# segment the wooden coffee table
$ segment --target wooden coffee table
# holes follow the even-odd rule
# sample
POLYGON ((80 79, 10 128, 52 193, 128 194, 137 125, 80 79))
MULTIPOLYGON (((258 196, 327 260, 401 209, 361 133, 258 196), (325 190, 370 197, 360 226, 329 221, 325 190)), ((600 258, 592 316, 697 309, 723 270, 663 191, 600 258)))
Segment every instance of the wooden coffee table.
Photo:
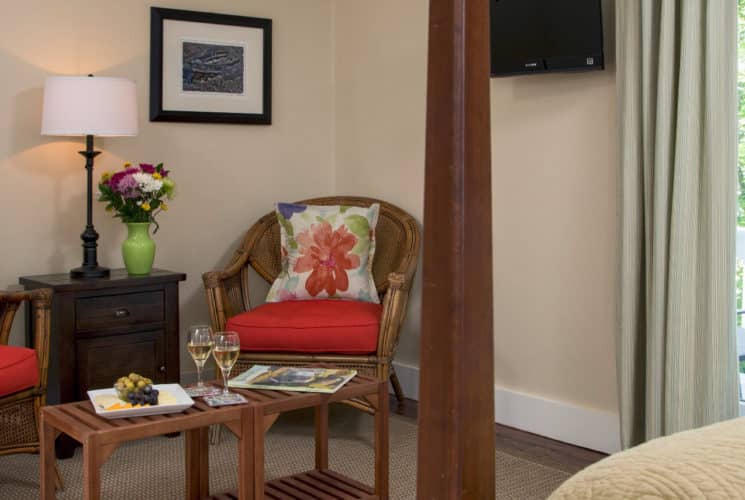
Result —
POLYGON ((370 377, 358 375, 333 395, 277 391, 230 389, 245 396, 249 403, 240 405, 212 408, 197 398, 194 406, 181 413, 113 420, 107 420, 97 416, 90 401, 41 408, 41 499, 55 499, 54 441, 61 432, 68 435, 83 445, 83 468, 84 500, 100 499, 100 468, 120 444, 128 441, 177 432, 185 432, 186 499, 192 500, 208 498, 254 500, 267 498, 278 499, 388 499, 388 383, 370 377), (328 404, 350 399, 365 400, 375 408, 375 487, 370 487, 328 469, 328 404), (315 470, 264 482, 264 434, 282 412, 315 406, 315 470), (208 426, 222 423, 238 437, 238 464, 239 492, 209 497, 208 426))

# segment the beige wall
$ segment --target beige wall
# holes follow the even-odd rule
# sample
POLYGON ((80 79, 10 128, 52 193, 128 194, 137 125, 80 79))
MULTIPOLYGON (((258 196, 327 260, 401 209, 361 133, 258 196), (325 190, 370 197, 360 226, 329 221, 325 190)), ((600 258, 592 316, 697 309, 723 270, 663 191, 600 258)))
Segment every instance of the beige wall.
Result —
MULTIPOLYGON (((253 0, 249 3, 230 0, 159 0, 157 6, 267 17, 274 19, 274 54, 273 61, 274 119, 271 127, 154 123, 148 122, 149 34, 149 7, 153 1, 71 0, 4 2, 0 23, 0 205, 2 228, 0 240, 0 288, 16 283, 19 275, 60 272, 80 264, 81 256, 79 234, 83 230, 85 174, 79 154, 80 142, 39 136, 43 81, 50 74, 97 74, 129 77, 137 81, 140 105, 140 133, 138 137, 109 139, 97 145, 104 151, 97 161, 96 178, 106 169, 118 168, 123 160, 165 162, 178 184, 178 194, 169 212, 162 214, 155 265, 188 273, 188 281, 181 286, 181 326, 208 319, 201 287, 201 272, 222 266, 244 231, 278 199, 292 200, 333 191, 333 3, 329 0, 253 0)), ((126 233, 122 224, 109 217, 97 203, 94 220, 101 235, 99 257, 103 265, 122 267, 119 246, 126 233)), ((193 362, 182 352, 182 371, 194 371, 193 362)), ((21 338, 20 321, 16 322, 15 340, 21 338)))
MULTIPOLYGON (((384 1, 341 0, 336 2, 336 188, 339 193, 365 194, 392 202, 410 213, 420 222, 423 217, 424 139, 425 135, 426 81, 427 10, 428 0, 384 1)), ((421 275, 417 276, 417 285, 412 292, 407 319, 398 349, 397 361, 418 366, 421 275)))
MULTIPOLYGON (((613 67, 602 73, 544 75, 491 80, 492 106, 495 358, 495 384, 503 388, 594 409, 616 411, 614 344, 616 269, 616 202, 615 83, 613 67)), ((426 69, 427 0, 338 1, 337 5, 336 102, 337 139, 336 146, 337 190, 385 197, 422 219, 426 69)), ((418 288, 397 359, 404 363, 418 365, 418 332, 419 292, 418 288)), ((612 19, 607 17, 607 31, 612 42, 612 19)))

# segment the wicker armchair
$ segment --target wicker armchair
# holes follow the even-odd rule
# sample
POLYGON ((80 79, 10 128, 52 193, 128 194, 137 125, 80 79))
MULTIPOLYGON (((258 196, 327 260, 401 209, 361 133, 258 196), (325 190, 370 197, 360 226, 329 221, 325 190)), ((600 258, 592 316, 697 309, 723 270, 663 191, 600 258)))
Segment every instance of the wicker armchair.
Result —
MULTIPOLYGON (((275 352, 242 352, 237 363, 238 370, 242 371, 255 364, 305 365, 311 363, 325 363, 341 367, 357 369, 360 373, 376 376, 383 380, 390 378, 397 400, 403 401, 403 392, 391 363, 393 358, 406 312, 408 297, 417 265, 420 234, 414 218, 394 205, 371 198, 341 196, 309 199, 297 203, 320 205, 345 205, 366 207, 376 202, 380 204, 380 213, 376 231, 376 250, 373 266, 373 275, 383 308, 377 345, 377 352, 373 355, 334 355, 275 352)), ((250 228, 241 245, 235 252, 230 264, 223 270, 204 273, 203 278, 212 325, 216 331, 224 330, 228 318, 251 309, 248 288, 248 265, 253 268, 267 283, 272 283, 281 270, 280 255, 280 228, 275 213, 271 212, 263 217, 250 228)), ((363 402, 349 402, 369 412, 370 407, 363 402)))
POLYGON ((30 302, 34 328, 34 348, 36 352, 40 380, 36 386, 0 397, 0 455, 16 453, 34 453, 39 451, 39 409, 46 404, 47 377, 49 354, 50 312, 52 291, 47 289, 39 289, 27 292, 0 292, 0 345, 7 345, 13 319, 20 305, 25 301, 30 302))

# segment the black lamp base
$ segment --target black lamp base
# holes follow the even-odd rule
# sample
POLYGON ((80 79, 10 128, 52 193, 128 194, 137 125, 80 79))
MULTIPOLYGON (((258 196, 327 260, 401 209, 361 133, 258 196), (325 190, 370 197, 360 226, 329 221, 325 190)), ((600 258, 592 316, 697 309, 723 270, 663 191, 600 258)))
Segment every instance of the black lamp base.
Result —
POLYGON ((70 271, 71 278, 76 279, 89 279, 104 278, 110 275, 109 269, 98 265, 97 254, 97 241, 99 236, 93 225, 92 214, 92 193, 93 189, 92 182, 93 165, 94 159, 100 152, 93 150, 93 135, 86 135, 86 150, 79 153, 86 158, 87 184, 87 196, 86 200, 87 212, 87 223, 83 232, 80 236, 83 243, 83 261, 81 266, 70 271))
POLYGON ((110 272, 109 268, 98 266, 83 266, 70 270, 70 277, 74 279, 88 279, 105 278, 110 276, 110 272))

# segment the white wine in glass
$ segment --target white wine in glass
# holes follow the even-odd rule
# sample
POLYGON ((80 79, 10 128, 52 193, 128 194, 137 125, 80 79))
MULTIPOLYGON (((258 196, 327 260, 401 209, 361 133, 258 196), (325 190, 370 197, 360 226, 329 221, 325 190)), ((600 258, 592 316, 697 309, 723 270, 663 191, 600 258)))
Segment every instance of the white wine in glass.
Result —
POLYGON ((203 388, 202 374, 203 368, 213 348, 214 343, 212 337, 212 331, 210 327, 206 325, 198 325, 190 327, 187 344, 187 348, 197 367, 197 388, 203 388))
POLYGON ((214 336, 214 347, 212 353, 217 365, 222 372, 224 384, 223 389, 223 395, 229 394, 228 386, 229 374, 237 360, 240 353, 240 340, 238 334, 234 332, 217 332, 214 336))
POLYGON ((239 348, 230 347, 224 348, 216 348, 214 352, 214 356, 217 364, 221 369, 231 370, 235 363, 238 357, 240 351, 239 348))
POLYGON ((211 341, 210 343, 198 344, 189 343, 187 346, 188 351, 195 362, 199 364, 199 363, 204 364, 209 357, 212 350, 212 346, 211 341))

